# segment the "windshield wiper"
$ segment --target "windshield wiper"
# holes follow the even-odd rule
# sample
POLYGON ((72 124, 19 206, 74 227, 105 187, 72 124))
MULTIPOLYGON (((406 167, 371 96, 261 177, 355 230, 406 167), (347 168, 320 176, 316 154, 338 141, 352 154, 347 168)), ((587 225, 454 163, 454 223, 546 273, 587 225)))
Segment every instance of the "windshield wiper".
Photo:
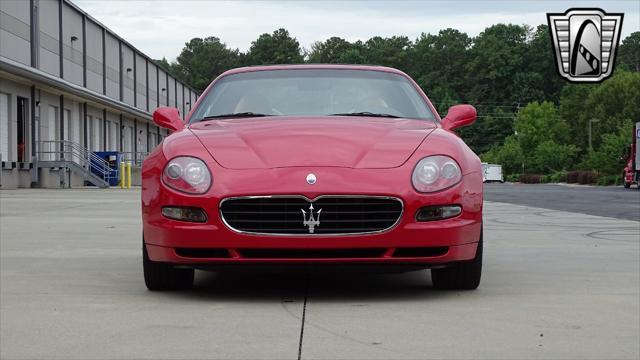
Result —
POLYGON ((249 112, 240 112, 236 113, 232 113, 206 116, 200 119, 200 121, 204 120, 208 120, 226 118, 243 118, 258 117, 273 116, 275 115, 268 114, 249 112))
POLYGON ((376 117, 397 118, 399 118, 399 116, 383 113, 374 113, 366 111, 362 111, 364 112, 341 113, 330 114, 330 116, 359 116, 376 117))

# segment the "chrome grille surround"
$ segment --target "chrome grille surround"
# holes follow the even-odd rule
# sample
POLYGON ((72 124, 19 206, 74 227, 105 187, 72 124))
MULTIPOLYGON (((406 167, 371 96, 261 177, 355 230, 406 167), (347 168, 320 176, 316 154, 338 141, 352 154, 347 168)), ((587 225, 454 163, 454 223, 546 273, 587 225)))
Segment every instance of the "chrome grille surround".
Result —
POLYGON ((219 204, 219 214, 222 221, 227 228, 237 233, 251 235, 274 236, 315 237, 364 235, 382 233, 389 231, 396 227, 400 222, 404 213, 404 203, 400 198, 389 196, 365 195, 321 195, 314 198, 310 199, 302 195, 259 195, 255 196, 247 196, 231 197, 222 199, 219 204), (298 209, 295 213, 300 214, 289 222, 293 223, 297 222, 301 226, 294 232, 290 232, 264 231, 243 229, 238 226, 234 220, 225 217, 225 207, 232 202, 244 200, 263 200, 270 199, 276 200, 283 199, 295 199, 305 201, 295 206, 297 210, 301 205, 307 212, 309 205, 314 204, 316 207, 318 200, 335 199, 341 200, 345 199, 362 200, 387 200, 387 204, 377 204, 380 205, 388 205, 393 204, 399 207, 393 219, 386 219, 391 223, 383 228, 372 230, 337 232, 326 232, 326 223, 333 223, 325 218, 329 215, 328 211, 323 212, 321 220, 321 225, 317 228, 315 233, 308 233, 303 225, 303 219, 302 214, 298 209), (322 224, 325 224, 325 228, 322 228, 322 224))

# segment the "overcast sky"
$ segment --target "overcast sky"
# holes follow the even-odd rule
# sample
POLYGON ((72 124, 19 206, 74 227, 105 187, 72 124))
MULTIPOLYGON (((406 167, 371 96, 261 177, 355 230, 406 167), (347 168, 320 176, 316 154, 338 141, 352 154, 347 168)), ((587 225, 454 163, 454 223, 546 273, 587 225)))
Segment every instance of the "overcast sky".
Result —
POLYGON ((322 1, 209 1, 127 0, 123 1, 73 0, 77 5, 142 51, 153 58, 165 57, 170 61, 175 59, 187 41, 194 37, 217 36, 230 47, 246 51, 260 34, 284 27, 300 42, 301 46, 308 49, 313 42, 322 41, 332 36, 339 36, 350 41, 366 40, 375 35, 385 36, 404 35, 413 40, 423 33, 436 33, 441 29, 452 27, 475 36, 487 26, 500 22, 535 26, 546 23, 546 12, 562 12, 572 7, 599 7, 608 12, 625 12, 621 39, 633 32, 640 30, 640 1, 472 1, 349 1, 332 2, 322 1))

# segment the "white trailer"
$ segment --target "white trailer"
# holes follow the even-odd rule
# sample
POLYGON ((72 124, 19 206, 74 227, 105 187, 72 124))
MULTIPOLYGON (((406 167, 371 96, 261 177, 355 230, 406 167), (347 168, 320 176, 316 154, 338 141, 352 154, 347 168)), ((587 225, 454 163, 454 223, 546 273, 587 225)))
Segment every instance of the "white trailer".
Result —
POLYGON ((483 175, 483 182, 499 182, 504 183, 504 179, 501 165, 497 164, 482 163, 483 175))

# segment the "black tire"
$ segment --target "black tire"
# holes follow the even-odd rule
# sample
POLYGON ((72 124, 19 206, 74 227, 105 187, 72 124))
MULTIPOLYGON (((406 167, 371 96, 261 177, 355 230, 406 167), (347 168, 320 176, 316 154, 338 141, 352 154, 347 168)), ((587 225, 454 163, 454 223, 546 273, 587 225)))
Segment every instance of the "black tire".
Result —
POLYGON ((152 291, 175 290, 182 290, 192 288, 194 279, 194 269, 179 269, 175 268, 169 264, 151 261, 148 256, 146 247, 143 242, 143 270, 145 283, 148 289, 152 291))
POLYGON ((475 257, 472 260, 455 263, 445 268, 435 269, 431 269, 431 274, 433 287, 437 289, 448 290, 474 290, 479 286, 481 278, 482 268, 483 246, 483 237, 481 232, 475 257))
POLYGON ((625 180, 626 176, 625 177, 625 172, 623 172, 622 175, 622 181, 624 188, 630 188, 631 184, 630 182, 626 182, 625 180))

